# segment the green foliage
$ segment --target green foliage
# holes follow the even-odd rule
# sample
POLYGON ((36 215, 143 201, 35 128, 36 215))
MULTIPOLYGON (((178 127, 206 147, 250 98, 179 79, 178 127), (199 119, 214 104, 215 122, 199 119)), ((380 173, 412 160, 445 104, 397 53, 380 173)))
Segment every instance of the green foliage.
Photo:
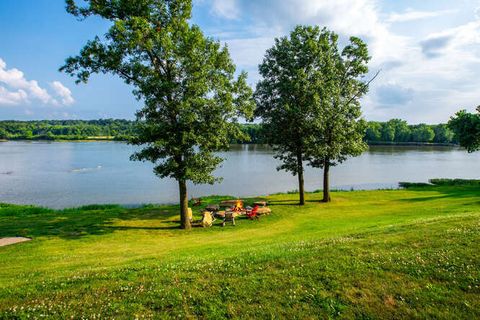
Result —
POLYGON ((274 149, 276 158, 283 162, 277 169, 291 172, 295 175, 303 171, 302 161, 306 160, 305 155, 307 145, 311 139, 310 119, 315 117, 313 105, 313 100, 317 93, 309 87, 317 73, 311 60, 320 54, 320 49, 318 41, 319 28, 298 27, 287 37, 275 39, 275 45, 267 51, 259 70, 263 78, 257 85, 255 96, 257 103, 256 116, 261 117, 266 140, 274 149))
POLYGON ((6 139, 8 138, 8 134, 6 130, 4 128, 0 127, 0 139, 6 139))
POLYGON ((412 130, 412 138, 414 141, 425 142, 432 142, 433 139, 435 135, 434 130, 429 126, 425 124, 421 124, 414 126, 412 130))
POLYGON ((389 121, 384 125, 387 127, 393 128, 392 133, 393 131, 393 141, 398 142, 405 142, 410 141, 411 135, 411 129, 406 121, 399 119, 393 119, 389 121))
POLYGON ((472 152, 480 150, 480 106, 478 106, 476 114, 469 113, 465 110, 458 111, 455 116, 451 118, 448 124, 449 128, 455 133, 455 137, 458 141, 462 147, 466 148, 468 152, 472 152))
POLYGON ((402 188, 408 189, 411 188, 418 188, 427 187, 431 187, 431 184, 427 183, 421 183, 403 182, 399 182, 399 187, 402 188))
POLYGON ((4 139, 15 140, 19 139, 38 140, 78 140, 96 138, 94 139, 105 138, 120 140, 125 140, 126 137, 132 136, 135 132, 135 122, 126 120, 114 119, 105 119, 103 120, 54 120, 32 121, 0 121, 0 139, 4 139))
POLYGON ((261 117, 267 143, 271 145, 275 153, 275 158, 282 162, 276 170, 285 170, 299 177, 300 204, 304 204, 303 162, 307 159, 306 152, 310 147, 313 140, 312 119, 318 117, 317 110, 315 104, 321 94, 322 86, 320 85, 321 73, 318 67, 323 54, 321 46, 320 29, 316 27, 304 27, 298 26, 291 33, 289 37, 275 39, 275 45, 266 52, 264 59, 258 70, 263 78, 257 85, 255 97, 257 103, 256 116, 261 117))
POLYGON ((359 38, 351 37, 348 45, 340 53, 337 34, 324 29, 320 36, 324 53, 319 65, 323 66, 319 70, 321 74, 319 85, 324 87, 318 91, 316 107, 318 117, 311 120, 314 124, 313 136, 314 140, 309 151, 310 164, 315 167, 334 166, 344 161, 349 157, 360 155, 367 147, 363 140, 367 126, 365 121, 361 118, 360 98, 368 92, 368 83, 363 81, 368 71, 367 65, 369 60, 367 45, 359 38))
POLYGON ((441 124, 433 126, 434 136, 433 142, 438 143, 450 143, 454 141, 454 133, 453 131, 449 129, 448 125, 444 124, 441 124))
POLYGON ((310 67, 314 70, 313 77, 307 80, 307 90, 313 94, 309 102, 313 109, 313 116, 308 118, 311 139, 308 144, 307 156, 309 163, 312 167, 319 167, 324 169, 323 189, 325 202, 330 201, 329 188, 329 168, 345 161, 348 157, 357 156, 367 149, 367 145, 363 141, 367 126, 366 122, 362 119, 360 100, 368 91, 369 82, 364 82, 364 78, 368 72, 368 63, 370 59, 367 46, 361 39, 352 36, 349 43, 341 51, 338 41, 338 35, 326 29, 320 30, 314 28, 318 46, 317 51, 312 52, 312 56, 305 58, 311 63, 310 67))
POLYGON ((431 143, 448 144, 455 143, 454 134, 445 124, 431 125, 424 124, 416 125, 408 125, 406 121, 398 119, 393 119, 386 122, 368 122, 367 132, 364 138, 366 142, 371 144, 386 143, 392 144, 425 143, 431 143))
POLYGON ((93 73, 109 73, 117 75, 134 88, 133 94, 145 104, 137 113, 138 127, 130 143, 144 147, 132 156, 132 160, 147 161, 154 163, 154 173, 162 178, 169 177, 178 181, 180 191, 182 226, 188 228, 190 223, 186 221, 187 207, 187 195, 186 182, 201 183, 214 183, 217 179, 211 174, 223 160, 213 152, 227 149, 231 138, 241 138, 243 135, 237 120, 242 116, 249 118, 253 110, 250 87, 246 83, 247 75, 243 72, 235 79, 235 66, 231 59, 227 48, 210 38, 205 37, 199 27, 190 23, 192 5, 190 0, 160 0, 87 1, 87 7, 78 8, 73 0, 67 0, 67 10, 74 15, 82 18, 95 15, 110 21, 112 25, 103 39, 98 37, 87 43, 78 56, 68 58, 61 70, 77 78, 77 82, 86 82, 93 73))
POLYGON ((470 179, 440 179, 436 178, 438 179, 430 179, 429 182, 434 185, 441 186, 480 186, 480 180, 470 179))
POLYGON ((368 71, 366 64, 369 60, 367 46, 360 39, 352 37, 349 44, 340 52, 338 45, 338 36, 334 33, 318 27, 298 26, 286 37, 276 39, 273 47, 268 50, 259 69, 262 79, 257 85, 255 96, 257 103, 257 115, 261 117, 267 142, 275 149, 275 157, 282 162, 278 169, 291 172, 299 177, 300 202, 303 203, 303 162, 309 160, 312 166, 323 166, 325 159, 332 165, 345 160, 347 156, 358 155, 367 147, 362 141, 365 131, 366 124, 359 120, 361 113, 358 99, 367 92, 368 85, 360 80, 368 71))
POLYGON ((380 122, 376 122, 372 121, 373 122, 368 122, 365 136, 365 140, 368 141, 380 141, 382 137, 382 125, 380 122))
POLYGON ((406 188, 431 187, 432 185, 439 186, 457 186, 455 187, 464 186, 474 186, 479 187, 480 185, 480 180, 472 179, 452 179, 438 178, 436 179, 431 179, 430 178, 429 183, 419 183, 401 182, 399 183, 399 187, 406 188))
MULTIPOLYGON (((32 140, 37 140, 45 139, 49 132, 55 140, 77 140, 100 139, 107 139, 119 141, 129 141, 138 128, 136 121, 104 119, 106 120, 62 120, 28 121, 0 121, 0 139, 7 139, 12 140, 23 139, 27 139, 26 133, 29 129, 33 134, 32 140)), ((230 143, 235 144, 263 144, 267 143, 265 128, 262 124, 250 123, 239 125, 244 136, 230 139, 230 143)), ((385 126, 389 126, 390 122, 380 122, 372 121, 367 124, 366 133, 364 139, 367 143, 386 143, 382 137, 382 131, 385 126)), ((452 130, 446 124, 440 124, 436 125, 429 125, 433 130, 435 134, 433 141, 434 143, 445 144, 457 143, 452 130)), ((414 141, 410 133, 410 140, 396 143, 400 139, 394 136, 392 141, 387 142, 392 144, 413 143, 419 143, 419 141, 414 141)), ((409 124, 410 132, 414 126, 409 124)))
POLYGON ((231 143, 236 144, 265 144, 266 140, 265 135, 266 135, 264 126, 260 124, 242 124, 241 127, 244 137, 231 140, 231 143))
POLYGON ((381 140, 387 142, 393 142, 395 139, 395 127, 391 126, 392 125, 388 123, 384 123, 382 126, 381 133, 381 140))
MULTIPOLYGON (((480 240, 478 186, 430 186, 420 189, 381 191, 338 192, 332 204, 318 204, 322 194, 310 194, 312 201, 301 207, 297 206, 296 195, 275 195, 266 198, 274 213, 255 222, 240 217, 236 227, 219 227, 217 223, 210 229, 198 228, 186 234, 177 229, 177 206, 153 206, 131 209, 98 206, 98 210, 68 209, 59 211, 20 206, 0 205, 0 234, 7 236, 22 234, 33 237, 33 241, 0 248, 0 319, 46 318, 51 319, 112 318, 119 319, 150 318, 157 319, 190 318, 213 319, 228 318, 271 319, 326 319, 331 318, 354 319, 476 319, 480 317, 480 252, 477 247, 480 240)), ((206 202, 222 200, 216 198, 205 198, 206 202)), ((256 199, 246 199, 249 204, 256 199)))

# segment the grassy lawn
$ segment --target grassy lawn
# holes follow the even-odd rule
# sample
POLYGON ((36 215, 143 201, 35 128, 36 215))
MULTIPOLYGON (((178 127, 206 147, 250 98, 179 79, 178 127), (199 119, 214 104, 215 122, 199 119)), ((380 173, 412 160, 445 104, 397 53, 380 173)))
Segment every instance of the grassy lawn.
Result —
MULTIPOLYGON (((321 194, 309 194, 307 206, 296 206, 297 195, 275 195, 267 198, 274 213, 257 221, 239 219, 236 226, 200 228, 187 232, 178 230, 177 211, 174 206, 147 207, 136 209, 126 209, 115 206, 94 206, 57 211, 32 207, 0 205, 0 237, 15 236, 33 237, 33 241, 0 248, 0 318, 117 318, 312 318, 400 319, 411 318, 480 319, 480 188, 476 186, 438 186, 434 187, 414 187, 406 190, 334 192, 332 204, 320 204, 321 194)), ((217 202, 219 198, 211 197, 209 202, 217 202)))

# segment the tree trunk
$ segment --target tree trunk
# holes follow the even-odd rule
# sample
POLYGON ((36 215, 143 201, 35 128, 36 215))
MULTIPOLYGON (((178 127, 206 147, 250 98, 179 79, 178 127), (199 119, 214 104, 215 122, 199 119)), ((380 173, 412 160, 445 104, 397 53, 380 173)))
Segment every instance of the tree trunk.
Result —
POLYGON ((324 168, 323 187, 323 202, 329 202, 331 201, 329 183, 329 174, 330 166, 329 159, 325 159, 324 162, 324 168))
POLYGON ((301 205, 305 205, 305 201, 304 182, 304 172, 303 168, 302 155, 300 154, 298 155, 297 155, 298 175, 299 188, 300 202, 299 204, 301 205))
POLYGON ((190 218, 188 214, 188 198, 186 181, 185 180, 181 180, 177 182, 179 182, 180 204, 181 226, 181 228, 187 230, 191 229, 191 223, 190 218))

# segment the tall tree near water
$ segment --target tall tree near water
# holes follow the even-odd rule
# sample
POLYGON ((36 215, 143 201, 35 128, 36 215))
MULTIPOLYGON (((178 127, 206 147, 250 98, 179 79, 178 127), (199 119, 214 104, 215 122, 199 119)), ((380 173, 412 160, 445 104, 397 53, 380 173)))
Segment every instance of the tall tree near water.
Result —
POLYGON ((275 157, 283 162, 278 169, 287 170, 298 176, 300 204, 304 204, 304 161, 309 161, 311 166, 324 168, 324 201, 330 201, 329 190, 329 170, 331 166, 343 161, 349 156, 358 155, 367 147, 363 140, 367 123, 360 119, 361 115, 359 100, 367 91, 369 85, 361 80, 368 71, 367 65, 369 58, 366 44, 358 38, 352 37, 349 44, 340 52, 338 46, 338 37, 335 33, 315 26, 297 26, 288 37, 276 39, 274 46, 268 50, 259 70, 263 78, 258 84, 255 96, 257 103, 257 115, 261 117, 264 125, 268 143, 272 145, 276 153, 275 157))
POLYGON ((199 27, 189 23, 192 7, 191 0, 87 0, 84 7, 77 6, 74 0, 66 0, 68 12, 81 19, 97 15, 113 24, 103 37, 97 36, 85 45, 78 56, 68 58, 61 70, 77 78, 77 82, 87 82, 91 74, 108 73, 116 75, 132 86, 134 96, 145 104, 138 112, 139 130, 132 142, 144 148, 132 156, 133 160, 150 161, 155 164, 154 171, 160 178, 169 177, 175 179, 179 185, 181 227, 189 230, 187 182, 199 183, 214 183, 216 178, 211 174, 222 160, 213 152, 228 149, 229 138, 241 138, 242 133, 237 124, 240 116, 250 117, 254 106, 250 88, 246 83, 246 74, 242 73, 235 79, 235 66, 230 57, 228 50, 217 42, 204 36, 199 27))
POLYGON ((313 139, 308 152, 309 166, 323 168, 323 202, 330 202, 330 168, 344 161, 349 157, 359 155, 368 147, 363 140, 368 125, 362 118, 360 98, 367 93, 369 84, 375 77, 369 81, 363 81, 368 71, 368 65, 369 58, 367 46, 360 38, 351 37, 349 43, 343 49, 339 49, 338 35, 326 29, 313 28, 315 41, 319 49, 317 54, 318 60, 312 66, 318 76, 314 80, 312 89, 316 92, 314 100, 315 117, 311 119, 314 129, 313 139))
POLYGON ((455 134, 456 138, 462 147, 466 148, 469 153, 474 152, 480 150, 480 106, 478 106, 476 114, 467 112, 466 110, 462 110, 456 113, 449 121, 448 126, 455 134))
POLYGON ((298 177, 299 201, 301 206, 305 204, 304 187, 304 163, 307 159, 306 155, 312 140, 311 120, 316 116, 314 107, 317 90, 321 90, 321 87, 314 86, 318 71, 318 55, 320 51, 315 28, 305 27, 297 27, 289 36, 275 40, 275 45, 267 51, 263 61, 259 68, 259 72, 263 78, 257 85, 255 97, 257 103, 256 116, 261 117, 266 140, 274 149, 275 157, 283 163, 276 170, 285 170, 298 177))

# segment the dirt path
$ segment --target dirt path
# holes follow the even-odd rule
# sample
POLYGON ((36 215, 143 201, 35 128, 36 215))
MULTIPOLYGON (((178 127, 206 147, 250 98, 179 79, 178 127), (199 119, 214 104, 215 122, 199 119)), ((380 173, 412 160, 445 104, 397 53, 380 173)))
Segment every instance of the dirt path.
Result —
POLYGON ((6 238, 0 238, 0 247, 3 246, 9 245, 22 242, 30 241, 32 240, 31 238, 19 237, 10 237, 6 238))

